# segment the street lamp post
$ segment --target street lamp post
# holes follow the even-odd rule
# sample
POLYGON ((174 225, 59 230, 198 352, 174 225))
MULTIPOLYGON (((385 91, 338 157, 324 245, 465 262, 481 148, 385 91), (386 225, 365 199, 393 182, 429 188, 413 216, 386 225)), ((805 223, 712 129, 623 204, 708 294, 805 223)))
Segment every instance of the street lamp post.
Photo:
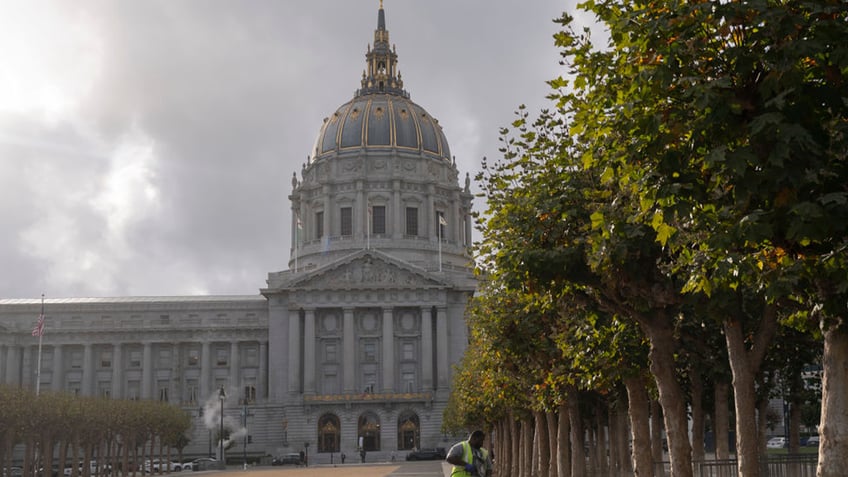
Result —
POLYGON ((226 393, 222 384, 219 390, 220 410, 220 433, 219 437, 220 457, 221 461, 225 464, 224 451, 224 405, 226 398, 226 393))
POLYGON ((248 414, 247 399, 245 398, 243 405, 242 413, 244 422, 243 421, 243 425, 245 433, 243 437, 243 470, 247 470, 247 462, 246 449, 248 438, 248 430, 247 426, 248 422, 248 414))

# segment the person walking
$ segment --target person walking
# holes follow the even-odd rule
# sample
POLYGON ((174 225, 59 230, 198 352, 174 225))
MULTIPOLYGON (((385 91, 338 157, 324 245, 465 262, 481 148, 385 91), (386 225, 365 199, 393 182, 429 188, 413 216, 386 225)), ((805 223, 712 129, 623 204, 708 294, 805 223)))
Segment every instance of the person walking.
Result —
POLYGON ((452 446, 446 457, 446 461, 454 466, 450 477, 491 477, 492 471, 492 462, 487 450, 482 447, 486 435, 480 430, 475 430, 470 434, 468 439, 460 442, 452 446))

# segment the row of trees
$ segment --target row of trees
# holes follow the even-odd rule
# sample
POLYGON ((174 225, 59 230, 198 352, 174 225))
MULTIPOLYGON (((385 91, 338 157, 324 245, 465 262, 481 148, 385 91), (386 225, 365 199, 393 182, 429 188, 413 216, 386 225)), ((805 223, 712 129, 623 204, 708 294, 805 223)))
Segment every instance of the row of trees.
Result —
POLYGON ((170 461, 172 449, 176 449, 180 454, 189 441, 185 434, 191 427, 191 417, 178 407, 154 401, 128 401, 74 396, 66 393, 42 393, 38 395, 27 389, 0 386, 0 466, 5 472, 12 466, 12 451, 17 446, 23 445, 23 476, 37 475, 46 477, 67 467, 72 469, 72 477, 89 477, 91 470, 90 462, 96 461, 99 470, 107 467, 124 475, 134 474, 145 460, 155 458, 170 461), (46 473, 41 469, 60 469, 46 473))
MULTIPOLYGON (((848 8, 843 1, 587 1, 580 4, 604 26, 609 40, 601 48, 593 43, 588 29, 576 31, 568 14, 558 20, 564 29, 555 36, 568 74, 550 81, 552 106, 533 119, 522 107, 511 130, 502 130, 504 160, 484 164, 480 179, 487 202, 478 259, 486 283, 470 309, 472 343, 457 375, 446 421, 463 426, 485 424, 497 434, 500 475, 582 476, 585 468, 584 442, 589 435, 588 459, 613 475, 632 466, 637 476, 653 475, 652 463, 660 458, 659 417, 665 428, 672 476, 691 477, 694 460, 702 459, 706 416, 716 436, 727 436, 728 402, 732 395, 739 475, 757 477, 765 440, 769 391, 778 385, 793 403, 793 446, 805 398, 799 366, 821 360, 824 369, 818 476, 840 476, 848 466, 848 350, 848 87, 848 8), (660 405, 649 413, 652 397, 660 405)), ((727 441, 717 438, 717 455, 727 455, 727 441)))

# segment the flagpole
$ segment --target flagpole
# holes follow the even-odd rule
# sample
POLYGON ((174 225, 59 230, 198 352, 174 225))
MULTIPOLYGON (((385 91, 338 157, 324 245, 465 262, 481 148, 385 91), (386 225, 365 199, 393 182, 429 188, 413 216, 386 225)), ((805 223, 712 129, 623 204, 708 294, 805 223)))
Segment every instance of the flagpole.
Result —
POLYGON ((442 215, 437 214, 438 216, 437 224, 438 234, 438 270, 441 274, 442 270, 442 224, 443 220, 442 215))
MULTIPOLYGON (((36 387, 36 396, 38 396, 40 392, 40 378, 42 355, 43 326, 39 334, 38 352, 37 359, 36 387)), ((41 309, 41 320, 44 316, 44 295, 42 292, 41 309)))
POLYGON ((295 233, 294 256, 294 273, 297 273, 298 269, 298 259, 299 237, 299 228, 300 218, 296 215, 295 233))

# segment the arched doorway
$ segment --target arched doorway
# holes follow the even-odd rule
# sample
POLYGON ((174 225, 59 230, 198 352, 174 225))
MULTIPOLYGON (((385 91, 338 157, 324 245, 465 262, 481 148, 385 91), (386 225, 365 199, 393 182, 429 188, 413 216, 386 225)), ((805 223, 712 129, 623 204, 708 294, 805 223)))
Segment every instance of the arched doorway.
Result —
POLYGON ((419 447, 419 418, 416 413, 410 411, 406 411, 400 414, 397 427, 398 429, 398 450, 411 450, 419 447))
POLYGON ((338 452, 340 445, 340 422, 338 417, 333 414, 324 414, 318 421, 318 452, 323 453, 338 452))
POLYGON ((379 418, 376 414, 369 412, 361 414, 358 421, 358 434, 361 446, 365 451, 379 451, 381 446, 380 439, 380 429, 381 427, 379 418))

